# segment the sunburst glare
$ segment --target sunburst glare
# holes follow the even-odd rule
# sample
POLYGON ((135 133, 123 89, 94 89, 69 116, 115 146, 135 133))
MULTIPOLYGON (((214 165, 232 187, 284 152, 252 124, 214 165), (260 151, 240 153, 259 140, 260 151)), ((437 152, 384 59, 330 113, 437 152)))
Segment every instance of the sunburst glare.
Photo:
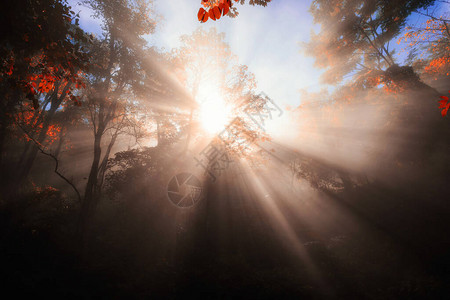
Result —
POLYGON ((204 130, 209 133, 213 134, 218 132, 225 128, 230 118, 230 108, 217 90, 217 89, 212 86, 206 86, 208 87, 203 87, 199 93, 200 94, 199 101, 200 99, 199 120, 204 130))

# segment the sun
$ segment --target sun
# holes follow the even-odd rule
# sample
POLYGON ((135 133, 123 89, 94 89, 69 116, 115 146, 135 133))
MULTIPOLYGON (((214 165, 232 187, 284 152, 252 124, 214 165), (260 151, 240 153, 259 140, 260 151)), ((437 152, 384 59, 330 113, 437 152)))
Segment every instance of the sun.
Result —
POLYGON ((203 129, 210 133, 217 133, 224 129, 229 118, 229 108, 225 105, 224 101, 218 98, 208 100, 202 103, 200 109, 200 114, 199 116, 203 129))
POLYGON ((224 129, 229 121, 230 115, 230 107, 227 105, 218 89, 211 85, 203 85, 199 90, 199 95, 198 99, 200 107, 199 112, 199 120, 203 128, 206 132, 214 134, 218 133, 224 129))

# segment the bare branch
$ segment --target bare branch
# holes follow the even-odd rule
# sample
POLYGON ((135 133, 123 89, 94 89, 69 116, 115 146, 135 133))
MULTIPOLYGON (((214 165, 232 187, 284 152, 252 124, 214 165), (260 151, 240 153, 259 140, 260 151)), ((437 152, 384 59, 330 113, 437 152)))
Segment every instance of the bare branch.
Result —
POLYGON ((55 164, 54 172, 62 179, 67 183, 70 185, 77 195, 79 203, 81 204, 81 196, 78 190, 74 184, 62 174, 58 171, 59 163, 57 157, 52 154, 47 152, 42 148, 41 144, 32 137, 29 134, 23 127, 20 123, 16 123, 33 143, 34 143, 41 153, 47 156, 48 156, 54 160, 55 164))

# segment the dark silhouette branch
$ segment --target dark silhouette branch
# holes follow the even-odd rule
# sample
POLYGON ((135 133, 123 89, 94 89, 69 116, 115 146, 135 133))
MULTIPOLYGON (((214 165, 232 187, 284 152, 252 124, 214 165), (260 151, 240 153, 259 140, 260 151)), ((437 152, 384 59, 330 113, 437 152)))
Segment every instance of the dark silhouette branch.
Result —
POLYGON ((388 65, 392 65, 391 63, 383 54, 370 38, 366 32, 365 29, 360 26, 360 30, 362 33, 366 38, 374 50, 377 51, 378 55, 384 59, 388 64, 388 65))
POLYGON ((57 157, 52 154, 47 152, 42 148, 41 144, 32 137, 29 134, 23 127, 21 124, 17 123, 17 124, 31 141, 34 143, 41 153, 53 159, 55 163, 55 165, 54 172, 62 179, 67 183, 70 185, 77 195, 79 203, 81 204, 81 196, 78 190, 73 183, 62 174, 58 171, 59 163, 57 157))

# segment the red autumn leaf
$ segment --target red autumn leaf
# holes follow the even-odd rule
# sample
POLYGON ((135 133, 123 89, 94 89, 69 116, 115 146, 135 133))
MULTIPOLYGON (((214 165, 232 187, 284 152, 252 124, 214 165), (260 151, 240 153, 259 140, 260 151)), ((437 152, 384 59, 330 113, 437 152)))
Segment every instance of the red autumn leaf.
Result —
POLYGON ((224 6, 223 10, 223 14, 224 16, 227 15, 230 9, 230 5, 227 3, 225 3, 224 6))
POLYGON ((209 14, 205 11, 205 12, 201 21, 202 23, 206 22, 209 18, 209 14))
POLYGON ((210 18, 214 20, 216 20, 220 19, 222 15, 224 16, 228 14, 230 10, 230 7, 232 7, 232 0, 216 0, 212 1, 208 0, 201 0, 201 3, 204 8, 200 8, 198 12, 198 17, 199 21, 203 23, 207 21, 209 17, 210 18), (204 9, 208 9, 209 8, 208 12, 204 9))
POLYGON ((214 20, 216 20, 213 10, 214 9, 210 9, 208 13, 209 13, 209 17, 214 20))
MULTIPOLYGON (((441 114, 443 117, 446 116, 450 107, 449 97, 445 96, 440 96, 441 99, 444 99, 439 101, 440 104, 439 109, 442 109, 441 114)), ((450 91, 449 92, 450 94, 450 91)))
POLYGON ((232 1, 230 0, 221 0, 220 3, 227 4, 229 8, 232 7, 232 1))
POLYGON ((221 11, 218 6, 214 6, 212 9, 213 12, 216 19, 220 19, 221 15, 221 11))
POLYGON ((219 5, 219 9, 221 10, 223 16, 225 16, 229 11, 229 6, 227 2, 223 0, 222 1, 219 5))
POLYGON ((206 14, 206 11, 202 8, 200 8, 198 12, 198 20, 202 22, 205 14, 206 14))
POLYGON ((50 91, 53 87, 53 82, 51 81, 46 80, 42 80, 39 85, 38 90, 41 92, 46 93, 50 91))
POLYGON ((447 104, 447 100, 440 100, 439 102, 440 104, 439 109, 444 108, 445 108, 446 104, 447 104))
POLYGON ((13 69, 14 65, 12 64, 11 64, 8 71, 7 70, 7 75, 12 75, 13 71, 13 69))

